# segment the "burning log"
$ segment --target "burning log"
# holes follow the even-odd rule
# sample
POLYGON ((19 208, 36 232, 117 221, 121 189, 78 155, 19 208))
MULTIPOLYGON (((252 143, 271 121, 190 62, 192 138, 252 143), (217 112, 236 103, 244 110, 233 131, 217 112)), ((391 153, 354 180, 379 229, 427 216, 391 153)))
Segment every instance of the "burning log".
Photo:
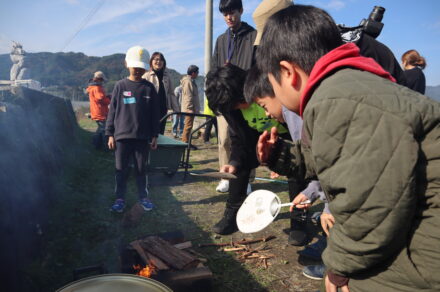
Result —
POLYGON ((212 279, 213 275, 209 268, 203 265, 207 260, 203 255, 191 249, 192 245, 190 241, 184 241, 183 236, 175 241, 175 238, 165 239, 160 236, 150 236, 143 239, 132 241, 121 256, 121 264, 126 267, 125 271, 129 273, 135 273, 142 276, 150 277, 165 284, 174 291, 211 291, 212 279), (142 260, 147 265, 143 268, 142 260), (134 265, 141 264, 138 266, 134 265))
POLYGON ((183 250, 180 250, 161 238, 157 236, 150 236, 140 241, 140 244, 143 249, 144 250, 160 259, 167 265, 175 269, 182 270, 188 268, 192 268, 196 267, 199 262, 198 259, 187 252, 183 250))
POLYGON ((143 249, 139 240, 131 242, 131 246, 138 252, 139 255, 145 263, 146 264, 151 266, 152 265, 158 269, 161 270, 168 270, 171 268, 160 259, 153 255, 149 253, 143 249))

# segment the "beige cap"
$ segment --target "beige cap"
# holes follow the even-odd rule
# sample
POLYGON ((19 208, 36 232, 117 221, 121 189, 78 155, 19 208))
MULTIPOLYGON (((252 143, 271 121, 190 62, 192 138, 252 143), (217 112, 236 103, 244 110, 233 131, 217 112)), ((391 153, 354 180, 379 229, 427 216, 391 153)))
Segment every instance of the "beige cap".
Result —
POLYGON ((253 13, 253 19, 256 26, 257 31, 257 35, 255 40, 254 45, 259 45, 266 22, 269 17, 279 11, 293 4, 293 0, 263 0, 258 6, 253 13))
POLYGON ((92 78, 100 78, 104 80, 106 80, 106 78, 103 72, 102 71, 98 71, 94 73, 94 77, 92 78))

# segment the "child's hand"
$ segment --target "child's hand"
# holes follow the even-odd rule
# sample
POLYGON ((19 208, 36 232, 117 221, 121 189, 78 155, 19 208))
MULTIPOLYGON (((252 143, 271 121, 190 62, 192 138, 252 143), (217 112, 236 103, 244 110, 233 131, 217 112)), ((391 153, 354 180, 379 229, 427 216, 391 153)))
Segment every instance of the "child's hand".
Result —
POLYGON ((152 150, 156 150, 157 148, 157 137, 153 137, 151 142, 150 147, 152 150))
POLYGON ((323 212, 320 217, 321 223, 322 228, 328 237, 329 235, 329 229, 332 228, 335 222, 335 220, 333 216, 331 214, 323 212))
POLYGON ((235 166, 226 164, 227 165, 223 165, 220 169, 220 172, 222 172, 234 174, 236 172, 236 168, 235 166))
POLYGON ((308 208, 312 205, 310 203, 304 204, 300 204, 306 201, 310 201, 308 197, 302 193, 301 193, 297 195, 292 202, 295 205, 291 206, 290 207, 290 212, 293 212, 294 208, 301 209, 308 208))
POLYGON ((266 131, 261 134, 258 141, 257 146, 257 157, 261 164, 262 163, 267 163, 268 160, 271 152, 278 137, 277 129, 274 126, 271 130, 270 134, 266 131))
POLYGON ((113 136, 109 136, 108 141, 108 147, 110 150, 114 150, 116 148, 115 145, 115 141, 113 136))

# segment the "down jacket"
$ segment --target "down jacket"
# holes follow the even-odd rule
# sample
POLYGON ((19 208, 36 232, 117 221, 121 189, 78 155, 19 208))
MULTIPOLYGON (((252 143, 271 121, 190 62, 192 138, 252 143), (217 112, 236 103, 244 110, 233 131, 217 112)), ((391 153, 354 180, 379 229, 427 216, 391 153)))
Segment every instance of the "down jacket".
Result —
POLYGON ((101 121, 105 121, 109 110, 110 98, 107 97, 101 82, 90 81, 90 82, 87 88, 87 93, 89 94, 90 106, 90 111, 92 120, 101 121))
POLYGON ((350 291, 440 291, 440 183, 440 104, 412 90, 365 71, 344 67, 332 72, 321 80, 313 91, 303 113, 304 127, 303 141, 299 143, 278 142, 269 162, 269 167, 282 173, 304 177, 317 177, 330 202, 329 207, 336 223, 330 231, 328 245, 323 254, 323 260, 328 269, 334 273, 348 277, 350 291))

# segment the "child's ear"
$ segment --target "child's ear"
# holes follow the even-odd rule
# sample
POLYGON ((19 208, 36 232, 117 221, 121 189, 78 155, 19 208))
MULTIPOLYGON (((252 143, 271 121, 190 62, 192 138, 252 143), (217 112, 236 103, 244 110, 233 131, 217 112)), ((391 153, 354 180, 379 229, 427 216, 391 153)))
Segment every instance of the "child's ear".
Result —
POLYGON ((296 70, 296 69, 295 65, 287 61, 280 61, 280 65, 281 77, 290 84, 293 86, 291 87, 295 87, 298 81, 298 73, 296 70))

